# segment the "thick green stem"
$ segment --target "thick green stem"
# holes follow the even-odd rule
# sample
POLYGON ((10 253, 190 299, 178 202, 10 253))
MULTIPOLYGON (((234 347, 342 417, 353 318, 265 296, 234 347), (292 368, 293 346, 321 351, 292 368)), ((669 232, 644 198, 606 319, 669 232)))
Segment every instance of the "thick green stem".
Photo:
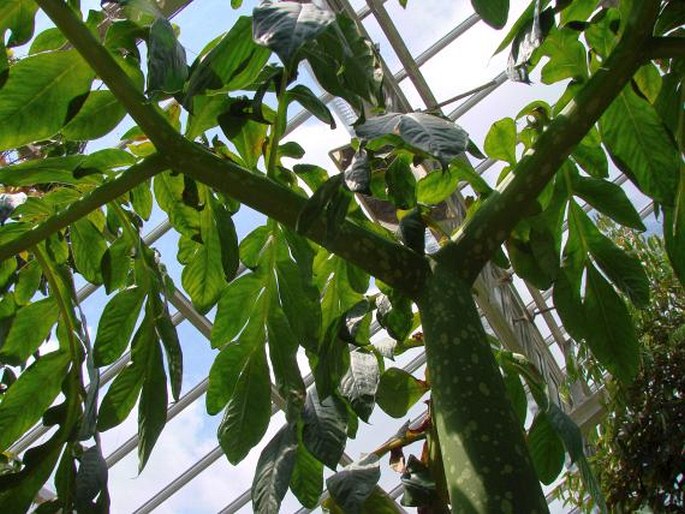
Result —
POLYGON ((629 82, 649 54, 653 26, 661 3, 657 0, 638 0, 634 5, 625 22, 623 36, 609 57, 543 133, 530 151, 526 153, 510 175, 463 226, 455 238, 454 244, 444 247, 441 253, 459 267, 461 275, 465 280, 472 282, 485 264, 494 254, 520 220, 528 214, 531 205, 580 141, 595 124, 614 99, 629 82))
POLYGON ((160 172, 168 169, 168 165, 163 157, 155 154, 125 171, 118 177, 105 183, 83 197, 69 205, 66 209, 52 216, 26 232, 7 242, 0 245, 0 261, 24 251, 100 207, 124 194, 137 185, 160 172))
POLYGON ((452 508, 454 513, 503 514, 510 513, 527 514, 547 512, 547 505, 527 450, 524 434, 508 400, 504 384, 472 297, 470 284, 464 281, 453 269, 450 263, 436 264, 418 303, 425 339, 429 380, 431 384, 434 414, 452 508))

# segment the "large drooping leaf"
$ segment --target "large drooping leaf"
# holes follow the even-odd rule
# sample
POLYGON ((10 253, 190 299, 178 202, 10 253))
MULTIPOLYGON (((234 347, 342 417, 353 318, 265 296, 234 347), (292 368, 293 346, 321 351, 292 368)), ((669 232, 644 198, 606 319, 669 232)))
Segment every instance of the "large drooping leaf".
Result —
POLYGON ((144 371, 141 366, 135 363, 129 363, 115 378, 103 398, 99 409, 97 426, 99 431, 105 431, 120 424, 129 414, 137 402, 143 382, 143 375, 144 371))
POLYGON ((108 470, 106 462, 102 454, 100 445, 96 445, 84 451, 81 457, 78 471, 75 477, 74 492, 74 501, 76 508, 80 511, 96 510, 101 505, 100 500, 96 501, 96 497, 100 494, 107 495, 107 486, 108 470))
POLYGON ((4 41, 6 31, 9 30, 11 34, 7 41, 7 47, 18 46, 28 42, 32 37, 34 30, 34 19, 38 6, 33 0, 4 0, 0 5, 0 40, 4 41))
POLYGON ((96 366, 102 366, 110 364, 120 357, 129 341, 142 307, 145 293, 142 287, 133 286, 118 293, 109 301, 105 307, 99 322, 94 344, 94 358, 96 366))
POLYGON ((334 396, 328 397, 321 402, 315 388, 308 390, 307 398, 302 416, 304 425, 303 434, 303 442, 308 451, 321 462, 331 469, 335 470, 342 456, 347 438, 346 432, 348 418, 347 411, 341 400, 334 396))
POLYGON ((450 121, 427 113, 416 112, 407 114, 395 113, 387 114, 370 119, 355 128, 357 136, 370 140, 389 135, 394 135, 399 137, 405 145, 433 157, 439 161, 445 170, 452 160, 464 152, 468 145, 468 134, 462 128, 450 121))
POLYGON ((672 205, 678 187, 679 159, 678 152, 654 107, 645 100, 641 98, 628 86, 616 97, 600 120, 600 127, 604 143, 607 147, 613 160, 619 167, 644 193, 661 203, 672 205))
POLYGON ((295 425, 289 424, 278 431, 262 452, 258 461, 252 486, 252 501, 254 512, 269 514, 278 514, 282 500, 288 489, 295 464, 298 445, 295 425))
POLYGON ((6 451, 12 443, 38 421, 44 412, 52 403, 59 392, 65 372, 70 362, 69 353, 62 351, 56 351, 41 357, 25 370, 4 394, 0 407, 0 452, 6 451))
POLYGON ((348 371, 343 377, 340 386, 340 394, 349 401, 356 414, 367 423, 373 410, 375 403, 375 395, 378 385, 380 377, 380 370, 378 365, 378 361, 375 355, 358 351, 350 352, 350 365, 348 371))
POLYGON ((226 409, 224 417, 218 428, 218 436, 220 444, 229 461, 234 465, 241 461, 247 454, 262 438, 268 426, 271 412, 269 369, 267 364, 265 351, 263 347, 253 353, 245 365, 236 384, 230 401, 226 409))
POLYGON ((528 444, 535 469, 540 481, 548 485, 554 481, 561 471, 563 467, 565 454, 563 444, 544 412, 539 412, 536 416, 534 421, 528 433, 528 444))
POLYGON ((611 286, 591 264, 587 269, 585 300, 583 305, 588 326, 586 333, 586 339, 595 357, 618 379, 625 382, 630 382, 637 371, 639 362, 639 345, 635 332, 632 320, 625 304, 611 286))
POLYGON ((62 133, 66 138, 79 141, 97 139, 104 136, 114 129, 124 117, 126 113, 125 109, 111 92, 107 91, 96 91, 89 92, 88 97, 76 116, 67 123, 62 130, 62 133))
MULTIPOLYGON (((196 95, 201 95, 208 90, 209 94, 227 91, 240 90, 253 82, 255 77, 267 62, 270 54, 268 49, 258 45, 252 40, 252 19, 244 16, 239 18, 235 24, 208 53, 192 66, 186 94, 186 102, 196 95)), ((193 114, 198 114, 194 105, 192 109, 193 114)))
POLYGON ((624 292, 637 307, 645 307, 649 301, 649 281, 638 258, 624 251, 598 230, 589 218, 574 202, 571 207, 575 220, 583 233, 583 238, 591 255, 602 270, 618 289, 624 292))
POLYGON ((145 377, 143 382, 138 411, 138 436, 139 440, 138 451, 139 462, 138 466, 139 472, 145 467, 154 446, 166 423, 167 417, 167 379, 164 367, 161 346, 154 331, 152 337, 146 342, 145 347, 134 347, 132 351, 134 359, 144 360, 145 372, 145 377), (144 355, 135 355, 140 351, 144 351, 144 355))
POLYGON ((16 365, 21 365, 35 352, 48 336, 52 327, 57 321, 59 313, 58 305, 54 298, 49 297, 26 306, 20 309, 15 316, 5 340, 0 347, 0 362, 16 365))
POLYGON ((509 7, 509 0, 472 0, 472 4, 477 14, 479 14, 487 24, 497 29, 502 29, 505 25, 508 17, 509 7))
POLYGON ((373 491, 380 477, 380 466, 378 458, 375 454, 371 453, 357 462, 352 463, 327 479, 326 484, 333 500, 346 514, 359 514, 365 501, 373 491))
POLYGON ((167 95, 171 95, 181 91, 188 76, 188 69, 185 51, 178 41, 173 28, 169 21, 162 17, 158 17, 150 27, 148 43, 148 58, 147 95, 152 98, 162 98, 167 95))
POLYGON ((11 67, 9 78, 0 91, 0 151, 18 147, 42 139, 49 138, 59 131, 76 113, 73 109, 78 107, 80 97, 88 92, 94 73, 76 50, 49 52, 28 57, 19 61, 11 67))
POLYGON ((323 490, 323 464, 316 459, 300 441, 297 449, 296 460, 290 483, 290 489, 304 507, 312 509, 316 507, 323 490))
POLYGON ((102 281, 102 276, 100 264, 107 247, 103 234, 97 228, 89 219, 83 218, 71 225, 70 229, 72 254, 76 268, 90 283, 100 284, 102 281))
POLYGON ((263 3, 253 10, 253 37, 256 43, 267 47, 276 53, 287 68, 294 70, 300 48, 324 31, 328 25, 335 20, 335 16, 330 10, 321 8, 312 3, 286 2, 273 3, 269 1, 263 3))
MULTIPOLYGON (((206 188, 201 186, 204 206, 199 215, 201 244, 197 245, 195 251, 188 261, 182 273, 182 285, 190 296, 195 307, 202 313, 206 313, 216 304, 226 283, 226 275, 222 260, 225 255, 233 255, 235 260, 235 268, 237 268, 237 242, 231 217, 229 216, 219 218, 218 213, 220 208, 206 188), (220 235, 219 224, 228 225, 233 234, 232 240, 222 241, 220 235)), ((233 278, 236 269, 232 269, 228 278, 233 278)))
POLYGON ((376 396, 377 403, 381 409, 391 416, 397 418, 404 417, 412 406, 425 394, 428 389, 428 385, 424 382, 417 379, 407 372, 398 368, 390 368, 384 372, 381 376, 376 396))

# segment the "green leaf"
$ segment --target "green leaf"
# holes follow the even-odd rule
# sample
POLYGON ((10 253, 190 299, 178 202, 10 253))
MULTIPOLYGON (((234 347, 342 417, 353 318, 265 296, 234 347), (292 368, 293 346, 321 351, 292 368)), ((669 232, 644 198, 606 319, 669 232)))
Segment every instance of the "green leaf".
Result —
POLYGON ((573 192, 591 205, 595 209, 611 218, 615 221, 623 225, 643 231, 646 229, 636 209, 622 188, 610 181, 602 179, 573 176, 572 181, 573 192))
POLYGON ((302 415, 304 425, 303 432, 303 442, 307 450, 317 459, 331 469, 335 470, 342 456, 347 438, 346 432, 348 417, 346 408, 336 396, 330 396, 321 402, 315 388, 310 388, 302 415))
POLYGON ((599 144, 590 142, 587 136, 575 148, 572 153, 573 160, 591 176, 597 178, 604 178, 608 177, 608 163, 605 151, 599 144))
POLYGON ((290 483, 290 489, 301 504, 306 508, 313 509, 317 506, 320 497, 323 491, 323 465, 300 443, 297 448, 296 460, 290 483))
MULTIPOLYGON (((252 39, 252 18, 242 16, 201 61, 197 62, 193 65, 188 83, 186 101, 209 90, 219 92, 241 90, 253 82, 255 77, 264 66, 270 55, 270 51, 254 43, 252 39)), ((192 114, 198 117, 201 110, 196 100, 193 105, 192 114)))
POLYGON ((395 418, 401 418, 405 416, 410 408, 427 392, 428 388, 426 383, 415 378, 410 374, 403 370, 398 368, 390 368, 381 375, 376 396, 376 400, 379 407, 389 415, 395 418))
POLYGON ((459 178, 457 174, 452 171, 452 166, 445 171, 434 171, 429 173, 418 181, 416 188, 416 195, 419 203, 429 205, 436 205, 442 202, 453 194, 457 187, 459 182, 459 178))
POLYGON ((278 55, 287 69, 294 70, 299 49, 326 29, 336 18, 331 11, 309 3, 280 2, 276 4, 265 3, 256 7, 253 12, 253 38, 257 44, 268 47, 278 55))
POLYGON ((40 286, 42 275, 42 270, 39 264, 35 259, 29 262, 19 271, 16 285, 14 291, 14 296, 15 302, 19 305, 25 305, 29 303, 40 286))
POLYGON ((431 475, 430 469, 413 455, 410 455, 408 459, 400 480, 405 489, 401 501, 402 506, 419 507, 428 507, 437 499, 435 481, 431 475))
POLYGON ((57 351, 42 356, 23 372, 4 394, 0 406, 0 452, 5 452, 13 443, 39 420, 44 412, 52 403, 60 391, 61 384, 70 362, 69 353, 57 351))
POLYGON ((326 484, 333 500, 347 514, 361 514, 362 506, 375 488, 381 474, 378 456, 372 453, 362 459, 347 466, 327 479, 326 484))
POLYGON ((181 346, 176 329, 172 322, 168 312, 161 299, 156 300, 157 307, 156 328, 158 336, 162 342, 165 351, 170 377, 170 381, 172 396, 177 402, 181 394, 183 371, 183 358, 181 346))
POLYGON ((162 17, 157 17, 151 26, 148 41, 148 52, 147 63, 148 67, 147 86, 147 95, 152 98, 162 98, 167 95, 176 93, 182 90, 188 75, 188 69, 185 51, 178 41, 173 28, 169 21, 162 17))
POLYGON ((97 429, 101 432, 105 431, 118 425, 126 419, 137 402, 143 384, 144 376, 144 371, 141 366, 135 363, 129 363, 115 378, 106 393, 101 403, 98 415, 97 429))
POLYGON ((99 494, 107 495, 107 484, 108 470, 106 462, 103 456, 99 444, 85 450, 81 456, 79 468, 75 478, 74 497, 75 507, 80 511, 86 512, 90 509, 96 509, 99 502, 94 501, 99 494))
POLYGON ((101 261, 103 256, 107 249, 107 247, 104 237, 90 220, 86 218, 83 218, 70 225, 71 246, 72 254, 76 268, 84 277, 85 279, 94 284, 102 284, 101 261))
POLYGON ((95 363, 99 367, 111 364, 122 354, 130 339, 141 309, 145 295, 144 288, 137 286, 133 286, 116 294, 106 305, 99 322, 93 350, 95 363))
POLYGON ((413 321, 412 303, 410 299, 393 290, 385 290, 387 294, 380 294, 377 299, 377 318, 380 325, 387 330, 390 336, 398 341, 403 341, 408 337, 412 329, 413 321))
POLYGON ((33 35, 34 29, 34 19, 38 6, 33 0, 4 0, 0 6, 0 39, 4 41, 6 32, 9 28, 11 34, 7 41, 7 46, 12 47, 21 45, 27 43, 33 35))
POLYGON ((31 43, 29 51, 29 55, 33 55, 39 53, 58 50, 64 46, 67 41, 65 37, 58 28, 54 27, 49 29, 44 30, 38 34, 36 36, 31 43))
POLYGON ((439 161, 445 170, 453 159, 462 154, 468 146, 468 134, 460 127, 454 123, 437 116, 425 113, 416 112, 407 114, 395 113, 390 113, 370 119, 355 127, 356 135, 361 138, 371 140, 389 135, 396 135, 410 148, 424 153, 433 157, 439 161))
POLYGON ((288 424, 279 430, 262 452, 258 461, 252 485, 252 504, 254 512, 269 514, 278 514, 282 500, 288 489, 296 460, 298 443, 294 424, 288 424))
POLYGON ((0 349, 0 361, 13 365, 22 365, 38 349, 41 344, 49 335, 52 327, 57 321, 59 314, 58 302, 53 298, 49 297, 26 306, 18 310, 5 340, 0 349))
POLYGON ((28 512, 32 504, 35 500, 41 488, 49 478, 62 451, 63 445, 63 438, 56 433, 49 441, 39 446, 27 450, 22 457, 23 469, 17 473, 9 473, 0 476, 0 511, 11 513, 28 512))
POLYGON ((153 187, 157 201, 160 207, 168 214, 171 225, 179 232, 190 237, 195 237, 200 231, 200 223, 198 211, 191 207, 185 204, 183 196, 184 186, 183 177, 179 175, 173 175, 168 172, 164 172, 155 176, 153 183, 153 187))
POLYGON ((139 442, 138 446, 139 472, 143 470, 154 446, 166 423, 167 417, 167 382, 164 368, 161 347, 153 333, 151 338, 143 342, 148 348, 142 349, 145 353, 145 373, 139 405, 138 414, 138 434, 139 442))
POLYGON ((255 274, 246 274, 233 281, 223 292, 218 304, 218 310, 211 333, 210 339, 213 348, 218 348, 229 342, 234 340, 244 327, 253 311, 253 306, 260 296, 263 286, 262 278, 255 274))
POLYGON ((578 0, 570 3, 561 11, 561 24, 562 26, 574 21, 578 21, 582 22, 586 21, 589 17, 597 8, 597 2, 594 0, 578 0))
POLYGON ((349 401, 355 413, 362 419, 367 422, 373 410, 375 403, 375 396, 378 386, 380 378, 380 371, 377 358, 374 354, 367 353, 360 351, 355 351, 350 353, 350 363, 348 371, 343 377, 340 384, 340 394, 349 401))
POLYGON ((0 91, 0 151, 11 149, 42 139, 47 139, 59 131, 74 113, 70 111, 77 106, 79 97, 87 93, 94 76, 90 67, 75 50, 42 53, 23 59, 11 66, 9 78, 0 91))
POLYGON ((563 444, 544 412, 538 412, 529 431, 527 440, 531 456, 537 476, 543 484, 549 485, 557 478, 563 467, 565 455, 563 444))
POLYGON ((661 74, 656 66, 652 63, 648 63, 640 68, 634 76, 633 80, 642 94, 652 104, 654 104, 659 96, 663 80, 661 74))
POLYGON ((91 140, 100 138, 111 132, 119 124, 126 114, 126 111, 113 94, 109 91, 95 91, 90 92, 85 102, 76 116, 69 121, 61 131, 64 136, 71 140, 91 140))
POLYGON ((388 190, 388 196, 395 206, 400 209, 410 209, 416 205, 416 179, 411 168, 412 159, 410 154, 403 152, 394 159, 386 171, 385 178, 388 190))
POLYGON ((270 420, 271 408, 269 370, 266 360, 266 356, 263 350, 257 350, 250 357, 244 367, 237 382, 231 399, 226 409, 224 417, 218 429, 218 436, 220 444, 229 461, 234 465, 243 460, 249 451, 262 439, 270 420))
POLYGON ((421 254, 425 254, 425 241, 426 225, 419 209, 415 208, 400 219, 398 230, 400 240, 403 244, 417 253, 421 254))
POLYGON ((674 194, 678 186, 679 160, 677 150, 654 107, 636 95, 629 85, 614 100, 600 120, 600 127, 604 143, 607 147, 614 162, 644 193, 661 203, 673 205, 674 194))
POLYGON ((370 194, 371 171, 369 161, 369 156, 366 150, 360 148, 354 155, 350 164, 343 172, 344 182, 345 187, 350 191, 354 193, 359 193, 367 195, 370 194))
POLYGON ((585 46, 578 39, 578 32, 565 28, 551 31, 540 48, 541 52, 550 58, 541 71, 542 82, 549 84, 566 79, 574 79, 583 80, 588 77, 588 70, 585 46))
POLYGON ((217 414, 228 403, 232 396, 239 378, 246 364, 255 349, 248 344, 242 343, 231 343, 226 345, 215 359, 210 370, 208 388, 206 398, 206 404, 207 412, 211 415, 217 414))
POLYGON ((227 97, 218 95, 216 96, 208 96, 198 95, 192 98, 192 105, 185 134, 188 139, 195 140, 207 130, 218 126, 218 117, 229 109, 232 102, 227 97))
POLYGON ((310 89, 305 86, 300 84, 295 86, 286 92, 286 102, 296 101, 299 103, 308 111, 321 121, 329 125, 331 129, 335 129, 336 125, 335 121, 329 109, 310 89))
POLYGON ((131 265, 131 260, 132 244, 127 238, 123 237, 115 241, 106 251, 103 255, 101 262, 101 270, 105 289, 108 294, 126 285, 131 265))
POLYGON ((487 24, 496 29, 500 29, 504 27, 507 21, 509 10, 509 0, 472 0, 472 5, 477 14, 480 15, 487 24))
POLYGON ((624 302, 591 264, 587 269, 586 282, 586 294, 583 306, 588 324, 588 329, 586 334, 587 342, 595 357, 618 379, 624 382, 630 382, 637 372, 639 363, 639 343, 636 336, 632 320, 624 302))
POLYGON ((516 165, 516 149, 517 137, 516 124, 512 118, 503 118, 492 125, 486 137, 484 145, 484 150, 490 158, 504 161, 512 165, 516 165))
MULTIPOLYGON (((194 306, 200 313, 206 313, 216 304, 226 284, 224 271, 223 250, 229 251, 229 248, 222 248, 222 241, 220 240, 211 195, 203 186, 204 207, 200 213, 200 236, 203 243, 196 246, 196 251, 182 271, 182 285, 190 296, 194 306)), ((237 241, 232 242, 237 246, 237 241)))
POLYGON ((539 223, 532 226, 527 240, 512 237, 507 242, 507 249, 511 263, 516 273, 536 287, 542 290, 548 289, 556 277, 559 267, 559 258, 554 235, 547 227, 539 223))
POLYGON ((278 282, 278 290, 279 300, 291 328, 300 344, 306 348, 312 347, 318 342, 321 330, 321 308, 319 290, 308 282, 302 275, 296 264, 291 261, 279 260, 276 264, 276 275, 278 282))
POLYGON ((578 466, 581 477, 595 504, 599 509, 601 513, 606 513, 607 509, 604 497, 597 479, 590 466, 584 454, 583 446, 584 447, 582 434, 579 428, 574 421, 555 404, 551 403, 547 414, 548 421, 562 440, 570 457, 572 462, 578 466))
POLYGON ((585 315, 579 289, 580 283, 573 284, 565 269, 562 268, 555 281, 553 291, 553 300, 557 313, 562 321, 564 327, 567 331, 575 340, 579 341, 585 338, 585 334, 589 327, 585 315))
POLYGON ((229 106, 227 111, 218 116, 218 122, 222 130, 226 136, 235 146, 246 167, 256 171, 258 162, 262 154, 263 147, 267 139, 267 133, 268 125, 256 121, 250 120, 244 113, 234 114, 229 106))
POLYGON ((297 360, 297 354, 299 347, 298 341, 291 329, 288 320, 279 305, 275 301, 269 309, 267 323, 269 354, 273 372, 279 393, 288 403, 288 407, 299 412, 303 404, 306 392, 305 387, 299 368, 297 360))
POLYGON ((591 221, 574 203, 571 208, 573 209, 575 218, 584 232, 583 236, 588 246, 589 251, 598 265, 607 276, 619 289, 625 293, 636 306, 641 307, 647 306, 649 302, 649 281, 639 259, 634 255, 628 254, 600 232, 591 221))
POLYGON ((383 75, 381 62, 374 44, 363 36, 354 20, 341 13, 328 28, 313 41, 303 47, 301 51, 311 66, 317 80, 325 90, 335 96, 342 98, 355 108, 362 112, 365 102, 374 107, 384 107, 384 97, 382 91, 383 75))
POLYGON ((39 160, 29 160, 15 165, 4 167, 0 170, 0 183, 12 186, 31 186, 41 184, 53 183, 60 184, 76 184, 80 181, 73 176, 73 170, 84 160, 83 156, 68 156, 66 157, 49 157, 39 160))

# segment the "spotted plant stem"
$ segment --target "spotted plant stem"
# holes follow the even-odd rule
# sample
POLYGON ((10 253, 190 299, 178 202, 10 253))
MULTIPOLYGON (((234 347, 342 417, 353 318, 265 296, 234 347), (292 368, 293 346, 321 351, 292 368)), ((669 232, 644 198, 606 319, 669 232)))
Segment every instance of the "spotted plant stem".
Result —
POLYGON ((523 432, 507 399, 504 384, 472 298, 470 285, 460 279, 450 265, 437 264, 427 281, 424 293, 419 300, 419 307, 425 339, 429 380, 431 384, 434 414, 452 508, 455 513, 541 514, 548 512, 547 505, 528 454, 523 432))

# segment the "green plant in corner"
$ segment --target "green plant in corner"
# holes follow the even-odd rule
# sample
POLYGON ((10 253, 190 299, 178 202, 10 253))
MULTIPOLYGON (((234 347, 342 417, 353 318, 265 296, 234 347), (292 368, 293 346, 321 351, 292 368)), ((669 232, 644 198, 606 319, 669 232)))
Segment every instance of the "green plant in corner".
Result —
MULTIPOLYGON (((638 261, 605 238, 581 207, 581 199, 623 225, 641 229, 641 219, 621 188, 608 180, 607 157, 662 210, 666 247, 679 278, 684 276, 685 179, 683 175, 683 14, 676 1, 622 0, 618 6, 534 0, 502 44, 512 47, 510 76, 521 79, 544 58, 542 82, 571 81, 555 106, 536 102, 519 115, 529 123, 520 130, 512 119, 495 122, 484 144, 487 156, 507 164, 495 189, 476 175, 465 152, 476 152, 465 130, 431 113, 386 113, 378 54, 350 20, 309 2, 265 1, 206 48, 191 67, 172 27, 153 1, 116 1, 117 17, 91 11, 85 21, 75 0, 7 0, 0 7, 0 51, 0 148, 8 165, 0 169, 0 182, 8 191, 27 190, 29 200, 9 212, 10 221, 0 228, 0 363, 3 369, 0 403, 0 451, 7 452, 36 422, 58 427, 49 440, 21 455, 20 469, 0 475, 0 511, 24 512, 53 472, 57 497, 39 507, 40 512, 107 510, 109 499, 99 433, 120 424, 138 403, 139 462, 142 470, 166 421, 167 381, 174 399, 181 397, 182 354, 167 306, 175 287, 155 251, 141 239, 140 228, 156 203, 179 235, 178 260, 183 266, 181 284, 200 313, 218 307, 210 343, 219 351, 210 372, 206 401, 209 414, 224 413, 217 435, 229 462, 238 463, 264 437, 274 398, 286 413, 286 423, 262 450, 253 485, 253 506, 256 512, 277 512, 288 487, 306 507, 316 506, 322 493, 324 465, 336 471, 327 481, 330 511, 382 512, 390 501, 377 487, 381 455, 398 456, 405 444, 426 438, 424 454, 402 465, 406 504, 460 512, 546 512, 541 485, 557 478, 567 452, 602 505, 585 460, 578 428, 546 394, 542 379, 529 362, 494 345, 483 327, 471 293, 475 280, 488 261, 503 262, 503 244, 515 273, 541 289, 553 288, 555 306, 568 332, 620 381, 631 382, 638 370, 639 346, 622 293, 638 308, 648 304, 647 278, 638 261), (289 103, 297 102, 326 124, 334 123, 328 108, 303 84, 293 84, 298 63, 307 60, 322 88, 357 108, 359 145, 351 166, 339 176, 305 163, 288 168, 282 157, 301 156, 299 145, 282 144, 289 103), (400 430, 394 440, 362 460, 337 469, 346 441, 377 404, 391 415, 402 416, 430 388, 431 397, 428 421, 400 430), (469 182, 478 194, 463 222, 435 254, 425 255, 424 236, 433 209, 462 183, 469 182), (74 273, 111 294, 91 346, 73 283, 74 273), (368 220, 353 199, 355 194, 376 196, 398 209, 400 238, 368 220), (424 381, 385 365, 386 358, 423 344, 429 373, 424 381), (85 154, 84 143, 111 132, 127 114, 138 124, 125 135, 126 145, 85 154), (239 242, 232 217, 243 203, 269 219, 239 242), (28 57, 10 61, 4 49, 31 42, 37 5, 57 26, 33 38, 28 57), (120 358, 129 359, 100 402, 96 396, 100 369, 120 358), (368 328, 373 314, 397 343, 383 349, 370 344, 368 328), (527 433, 523 380, 540 408, 527 433), (315 379, 307 389, 295 358, 303 347, 315 379), (433 171, 417 183, 409 166, 424 162, 433 171), (53 332, 60 348, 50 352, 42 343, 53 332), (369 295, 370 276, 374 276, 382 293, 369 295), (141 63, 138 40, 147 44, 147 63, 141 63), (263 100, 276 92, 276 110, 263 100), (93 90, 96 77, 106 88, 93 90), (273 52, 281 64, 268 63, 273 52)), ((493 28, 505 25, 509 2, 472 1, 477 11, 493 28)))

